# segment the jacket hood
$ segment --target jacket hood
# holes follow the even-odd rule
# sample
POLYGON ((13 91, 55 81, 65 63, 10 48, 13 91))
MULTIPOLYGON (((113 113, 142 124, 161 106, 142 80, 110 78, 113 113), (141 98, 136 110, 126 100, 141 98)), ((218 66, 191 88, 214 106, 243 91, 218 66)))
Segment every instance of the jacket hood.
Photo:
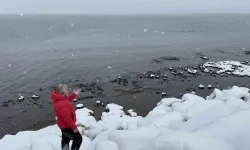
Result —
POLYGON ((54 103, 57 102, 61 101, 66 100, 66 97, 56 91, 52 91, 51 94, 51 98, 52 98, 54 103))

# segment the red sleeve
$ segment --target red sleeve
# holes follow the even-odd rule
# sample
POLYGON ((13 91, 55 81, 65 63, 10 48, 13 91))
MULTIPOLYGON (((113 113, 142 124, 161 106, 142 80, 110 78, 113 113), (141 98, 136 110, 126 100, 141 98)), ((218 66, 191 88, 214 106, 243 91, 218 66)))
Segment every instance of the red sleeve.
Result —
POLYGON ((69 102, 73 101, 73 99, 77 96, 75 95, 77 94, 73 93, 68 97, 67 96, 67 100, 71 101, 69 102))
POLYGON ((70 112, 68 108, 62 108, 60 112, 61 115, 67 125, 73 130, 77 129, 77 127, 75 123, 73 121, 71 117, 69 112, 70 112))

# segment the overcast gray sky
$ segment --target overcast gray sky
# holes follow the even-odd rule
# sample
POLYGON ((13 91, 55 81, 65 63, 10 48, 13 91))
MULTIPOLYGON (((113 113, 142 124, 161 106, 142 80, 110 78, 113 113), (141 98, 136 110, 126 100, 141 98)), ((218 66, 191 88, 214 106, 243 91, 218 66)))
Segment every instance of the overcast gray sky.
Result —
POLYGON ((66 14, 71 13, 97 14, 138 14, 169 13, 250 13, 250 0, 0 0, 0 13, 64 13, 66 14))

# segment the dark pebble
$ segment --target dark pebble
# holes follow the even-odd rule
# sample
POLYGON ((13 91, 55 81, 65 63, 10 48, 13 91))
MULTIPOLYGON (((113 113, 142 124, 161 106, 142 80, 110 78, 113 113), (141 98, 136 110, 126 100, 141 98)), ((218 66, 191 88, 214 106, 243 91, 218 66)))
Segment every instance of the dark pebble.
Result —
POLYGON ((6 103, 4 103, 0 106, 4 107, 8 107, 8 104, 6 103))
POLYGON ((162 93, 162 97, 164 97, 168 95, 166 93, 162 93))
POLYGON ((41 88, 37 89, 40 91, 43 91, 43 89, 41 88))
POLYGON ((156 94, 160 94, 159 90, 158 92, 157 90, 156 94))

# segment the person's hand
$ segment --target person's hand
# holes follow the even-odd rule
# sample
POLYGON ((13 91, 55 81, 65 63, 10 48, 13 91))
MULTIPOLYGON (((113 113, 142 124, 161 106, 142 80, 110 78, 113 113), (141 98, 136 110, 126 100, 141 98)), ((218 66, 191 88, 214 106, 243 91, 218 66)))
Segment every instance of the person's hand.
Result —
POLYGON ((72 132, 77 133, 79 132, 78 129, 76 129, 72 132))
POLYGON ((80 87, 79 89, 74 90, 73 93, 77 95, 79 95, 79 94, 81 91, 80 87))

